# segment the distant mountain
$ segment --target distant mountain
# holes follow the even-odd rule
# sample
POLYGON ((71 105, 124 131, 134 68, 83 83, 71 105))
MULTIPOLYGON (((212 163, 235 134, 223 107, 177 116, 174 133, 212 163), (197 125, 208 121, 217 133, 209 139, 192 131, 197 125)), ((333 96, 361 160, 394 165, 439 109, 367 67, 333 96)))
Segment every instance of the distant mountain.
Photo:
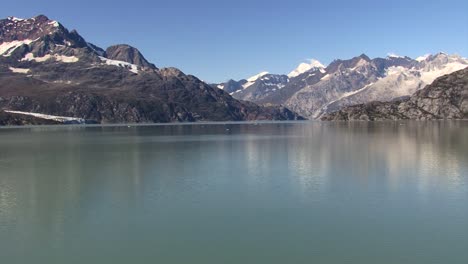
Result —
POLYGON ((317 60, 313 59, 308 63, 302 63, 295 69, 288 74, 289 79, 290 78, 293 78, 298 76, 306 72, 313 70, 317 70, 325 72, 324 71, 324 70, 326 67, 320 62, 317 60))
POLYGON ((378 58, 372 59, 364 54, 347 60, 335 60, 324 68, 322 64, 314 60, 307 64, 301 64, 287 76, 270 74, 270 79, 282 80, 270 83, 267 87, 261 85, 262 79, 256 81, 260 85, 252 85, 247 88, 243 87, 231 94, 237 99, 246 100, 265 105, 283 105, 308 118, 319 118, 324 114, 332 112, 346 106, 374 101, 389 101, 409 96, 431 83, 438 77, 468 67, 468 59, 455 55, 450 55, 442 53, 427 55, 414 59, 402 56, 390 55, 385 58, 378 58))
POLYGON ((232 95, 234 92, 242 90, 244 85, 247 83, 247 80, 243 79, 244 80, 236 81, 231 79, 231 80, 221 84, 214 84, 213 87, 215 87, 225 91, 226 92, 232 95))
POLYGON ((316 72, 325 73, 325 67, 318 61, 313 59, 308 63, 302 63, 287 75, 281 74, 271 74, 267 72, 262 72, 249 78, 240 80, 239 81, 231 80, 224 83, 214 84, 212 86, 223 90, 229 93, 234 97, 241 100, 251 101, 263 104, 281 104, 283 100, 279 98, 288 97, 292 95, 291 91, 286 91, 282 89, 285 87, 289 87, 285 90, 295 90, 291 87, 302 87, 302 84, 290 83, 296 77, 306 72, 316 72), (283 91, 287 94, 289 95, 283 95, 283 91))
POLYGON ((275 92, 281 89, 287 85, 289 81, 288 76, 284 75, 280 75, 264 73, 260 75, 249 79, 244 84, 241 89, 233 93, 232 92, 233 97, 242 100, 257 102, 261 102, 263 98, 264 98, 270 94, 275 92))
POLYGON ((421 120, 438 119, 468 119, 468 68, 437 78, 433 83, 414 93, 411 97, 391 102, 373 102, 345 107, 338 111, 323 115, 321 120, 382 120, 417 119, 421 120))
POLYGON ((429 56, 424 60, 415 63, 394 65, 384 68, 384 76, 368 86, 363 88, 352 94, 347 95, 325 106, 320 113, 321 114, 338 110, 345 106, 359 104, 374 101, 390 101, 399 98, 409 96, 413 94, 427 85, 432 83, 436 78, 464 68, 468 67, 468 60, 455 55, 451 56, 443 53, 429 56))
MULTIPOLYGON (((128 45, 114 45, 105 50, 87 41, 74 30, 70 32, 60 23, 41 15, 29 19, 9 18, 0 20, 0 110, 20 111, 37 117, 46 116, 57 116, 87 120, 103 123, 138 122, 226 121, 259 120, 289 120, 302 118, 283 107, 263 107, 250 102, 239 101, 231 97, 228 93, 207 84, 192 75, 187 75, 175 68, 159 68, 147 61, 137 49, 128 45)), ((2 115, 11 118, 12 113, 2 115)))

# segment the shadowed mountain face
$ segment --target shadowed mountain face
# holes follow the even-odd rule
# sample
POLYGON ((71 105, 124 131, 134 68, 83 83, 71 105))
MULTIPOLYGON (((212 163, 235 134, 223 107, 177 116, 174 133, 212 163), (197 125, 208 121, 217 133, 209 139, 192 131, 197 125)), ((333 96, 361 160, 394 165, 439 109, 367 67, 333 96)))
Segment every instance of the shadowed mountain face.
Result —
POLYGON ((208 85, 192 75, 187 75, 175 68, 158 68, 147 61, 137 49, 127 45, 117 45, 109 47, 106 51, 86 41, 75 31, 69 31, 59 23, 44 16, 39 16, 29 19, 8 18, 0 21, 0 109, 69 117, 75 117, 104 123, 137 122, 230 121, 257 120, 289 120, 302 118, 283 107, 262 107, 253 103, 240 101, 233 98, 226 92, 208 85))
POLYGON ((390 102, 374 102, 345 107, 338 111, 323 116, 321 120, 384 120, 389 119, 393 120, 404 119, 417 119, 421 120, 436 119, 464 119, 468 118, 468 68, 438 78, 433 83, 418 91, 409 98, 390 102))

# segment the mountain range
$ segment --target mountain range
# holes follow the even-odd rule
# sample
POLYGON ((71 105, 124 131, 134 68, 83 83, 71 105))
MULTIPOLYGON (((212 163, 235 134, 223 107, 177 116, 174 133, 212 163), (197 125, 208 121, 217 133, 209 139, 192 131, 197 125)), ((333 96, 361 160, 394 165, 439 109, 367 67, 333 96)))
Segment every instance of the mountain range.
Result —
POLYGON ((222 84, 213 85, 228 92, 235 98, 265 105, 283 105, 305 117, 311 119, 320 118, 325 114, 337 111, 346 106, 366 103, 374 101, 380 101, 384 102, 406 98, 433 82, 436 78, 468 67, 468 59, 455 55, 450 55, 442 52, 432 55, 421 56, 415 59, 405 56, 390 55, 384 58, 377 58, 371 59, 364 54, 347 60, 336 60, 326 66, 315 60, 311 60, 310 63, 301 63, 297 68, 287 75, 279 74, 271 74, 264 72, 250 78, 238 81, 231 80, 222 84))
POLYGON ((237 100, 230 96, 228 92, 212 87, 194 76, 186 74, 175 68, 159 68, 150 62, 135 48, 128 45, 116 45, 103 49, 87 41, 75 30, 69 31, 62 24, 43 15, 27 19, 11 17, 0 20, 0 124, 19 124, 38 123, 37 119, 64 120, 83 120, 100 123, 143 122, 180 122, 213 121, 276 120, 293 120, 302 118, 285 107, 267 106, 260 106, 255 103, 237 100))
POLYGON ((321 120, 331 121, 344 120, 342 121, 355 120, 375 121, 378 120, 396 120, 413 119, 420 120, 443 119, 468 119, 468 68, 465 69, 437 78, 433 83, 420 90, 416 91, 411 97, 387 102, 382 102, 376 101, 368 103, 344 107, 337 111, 322 116, 321 120))
MULTIPOLYGON (((357 114, 363 106, 371 112, 368 103, 378 101, 387 106, 386 102, 408 102, 400 108, 410 110, 409 103, 417 100, 410 96, 417 94, 439 77, 459 71, 468 67, 468 59, 459 56, 442 53, 422 56, 415 59, 405 56, 390 55, 384 58, 370 58, 364 54, 345 60, 337 59, 326 66, 315 59, 302 63, 288 74, 274 74, 263 72, 239 81, 233 80, 217 84, 208 84, 192 75, 188 75, 176 68, 160 68, 148 61, 137 48, 123 44, 113 45, 104 49, 87 41, 75 30, 70 31, 60 23, 43 15, 27 19, 11 17, 0 20, 0 125, 23 124, 53 123, 113 123, 222 121, 279 120, 324 119, 359 119, 357 114)), ((398 118, 423 118, 422 115, 399 113, 398 118)), ((463 117, 463 113, 446 115, 433 114, 425 117, 463 117)), ((391 119, 397 119, 392 114, 386 114, 391 119)), ((449 86, 446 82, 443 87, 449 86)))

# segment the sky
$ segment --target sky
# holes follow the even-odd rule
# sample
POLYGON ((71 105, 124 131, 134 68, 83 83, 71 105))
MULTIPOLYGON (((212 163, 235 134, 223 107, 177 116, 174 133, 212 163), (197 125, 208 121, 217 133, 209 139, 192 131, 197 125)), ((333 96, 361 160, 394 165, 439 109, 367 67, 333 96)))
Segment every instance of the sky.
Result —
POLYGON ((45 1, 24 0, 19 1, 4 1, 0 10, 0 18, 11 16, 27 18, 42 14, 60 22, 69 29, 76 29, 86 40, 104 48, 114 44, 129 44, 138 48, 148 60, 160 67, 176 67, 188 74, 192 74, 207 82, 221 82, 230 79, 243 79, 263 71, 272 73, 287 74, 300 63, 314 58, 326 65, 335 59, 348 59, 364 53, 370 57, 384 57, 391 53, 415 58, 428 53, 445 52, 468 57, 468 1, 464 0, 404 0, 369 0, 275 1, 245 0, 219 1, 213 0, 172 0, 158 1, 82 0, 78 1, 50 0, 45 1))

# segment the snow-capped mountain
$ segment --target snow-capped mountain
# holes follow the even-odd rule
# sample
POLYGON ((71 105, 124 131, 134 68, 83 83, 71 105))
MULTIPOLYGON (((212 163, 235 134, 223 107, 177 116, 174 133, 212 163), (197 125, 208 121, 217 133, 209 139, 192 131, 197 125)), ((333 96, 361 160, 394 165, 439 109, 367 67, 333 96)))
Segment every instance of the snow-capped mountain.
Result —
MULTIPOLYGON (((430 84, 438 77, 468 67, 468 59, 455 55, 450 55, 442 53, 431 55, 426 55, 413 59, 409 57, 390 54, 384 58, 371 59, 364 54, 347 60, 335 60, 326 67, 314 59, 309 63, 302 63, 281 81, 271 82, 266 86, 261 86, 262 78, 257 78, 255 82, 250 82, 247 89, 243 88, 233 93, 234 97, 240 99, 268 105, 273 104, 284 105, 309 118, 318 118, 325 113, 335 111, 345 106, 373 101, 389 101, 399 98, 408 96, 430 84)), ((263 75, 273 80, 272 76, 276 76, 276 81, 280 75, 270 75, 263 75)))
POLYGON ((262 74, 253 78, 249 78, 245 84, 243 85, 243 89, 237 91, 232 94, 234 98, 250 101, 259 101, 263 98, 271 93, 275 93, 283 88, 288 84, 289 80, 288 76, 284 75, 270 74, 266 73, 262 73, 262 74))
POLYGON ((291 78, 296 77, 304 73, 313 69, 324 71, 325 67, 322 63, 317 60, 313 59, 311 59, 309 63, 302 63, 295 69, 288 74, 288 77, 291 78))
POLYGON ((270 73, 266 72, 265 70, 264 72, 260 72, 260 73, 248 78, 246 83, 242 85, 243 89, 245 89, 253 85, 256 81, 260 79, 264 76, 270 73))
POLYGON ((315 79, 316 83, 311 83, 305 86, 290 97, 285 103, 304 113, 309 117, 315 117, 317 111, 327 104, 336 100, 343 96, 351 94, 377 81, 382 75, 377 66, 370 58, 363 54, 349 60, 335 60, 325 69, 325 75, 319 79, 315 79))
MULTIPOLYGON (((105 50, 87 41, 74 30, 70 31, 58 22, 41 15, 29 19, 9 18, 0 20, 0 112, 9 116, 27 113, 34 117, 55 116, 111 123, 124 122, 166 122, 212 120, 274 120, 295 119, 299 117, 284 107, 262 107, 249 102, 241 102, 231 97, 228 93, 212 87, 192 75, 187 75, 175 68, 158 68, 147 60, 136 48, 126 45, 114 45, 105 50)), ((18 117, 8 119, 17 122, 18 117)))
POLYGON ((253 85, 256 81, 260 79, 264 76, 270 73, 266 72, 261 72, 257 74, 246 79, 244 79, 237 81, 231 79, 224 83, 217 84, 213 84, 211 85, 215 87, 223 90, 233 95, 234 93, 242 91, 244 89, 246 89, 253 85))
POLYGON ((212 86, 225 91, 226 92, 232 95, 235 92, 244 89, 244 87, 243 87, 247 81, 248 80, 242 79, 244 80, 236 81, 231 79, 231 80, 228 81, 224 83, 218 84, 212 84, 212 86))
POLYGON ((324 114, 321 118, 323 120, 389 120, 412 119, 424 120, 439 119, 464 119, 468 118, 468 67, 464 69, 439 77, 430 84, 419 90, 409 97, 387 102, 383 102, 375 101, 363 104, 358 104, 341 108, 339 111, 324 114))
POLYGON ((232 80, 232 79, 224 83, 218 84, 212 84, 213 87, 216 87, 230 93, 234 97, 238 99, 262 103, 264 101, 270 103, 268 97, 274 96, 290 83, 290 81, 306 72, 316 72, 325 73, 325 66, 317 60, 313 59, 306 63, 302 63, 287 75, 281 74, 271 74, 265 71, 248 78, 237 81, 232 80))
POLYGON ((436 78, 468 67, 468 60, 456 55, 450 55, 443 53, 427 56, 426 59, 415 63, 411 63, 395 65, 390 64, 383 69, 383 76, 378 78, 375 82, 356 90, 351 93, 344 93, 337 99, 330 102, 323 106, 313 114, 313 118, 319 118, 323 113, 332 112, 338 110, 345 106, 366 103, 372 101, 390 101, 398 98, 410 96, 419 90, 432 83, 436 78))

